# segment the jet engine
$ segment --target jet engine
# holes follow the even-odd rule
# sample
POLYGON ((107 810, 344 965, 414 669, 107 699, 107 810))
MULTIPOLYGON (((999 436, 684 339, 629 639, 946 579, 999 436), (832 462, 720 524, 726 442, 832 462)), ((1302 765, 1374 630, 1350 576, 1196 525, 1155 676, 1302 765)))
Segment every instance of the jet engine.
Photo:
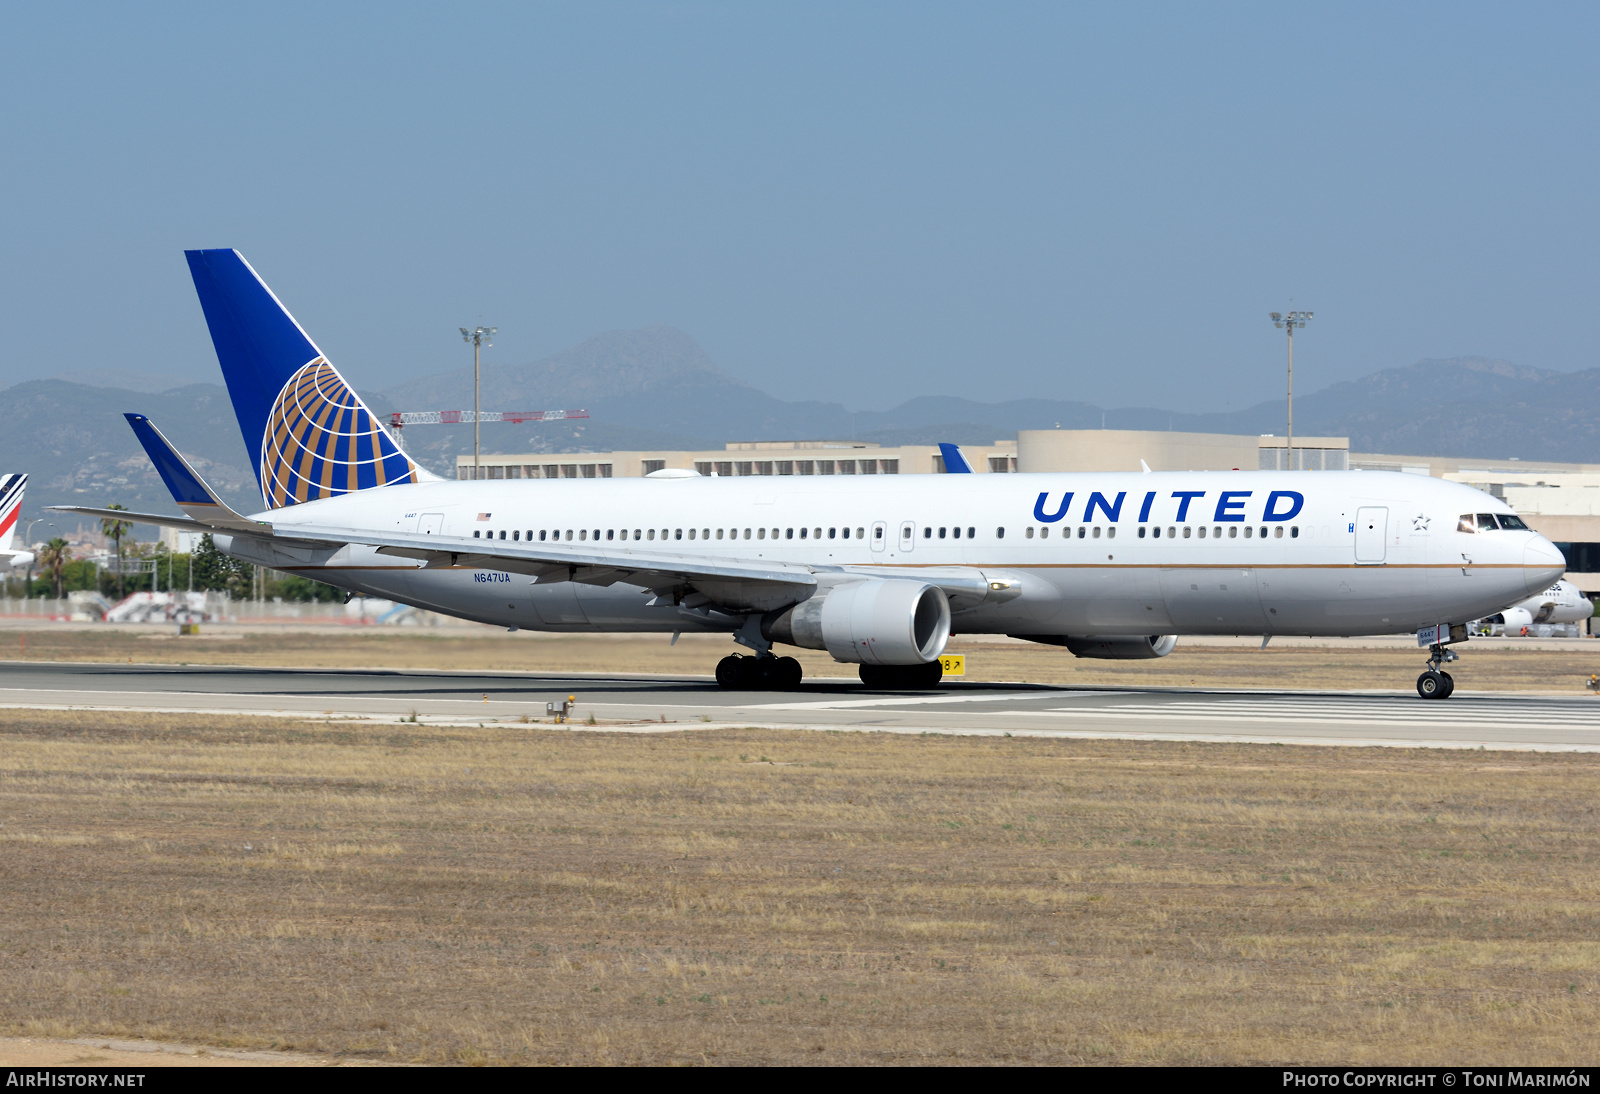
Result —
POLYGON ((1535 621, 1533 613, 1526 608, 1520 607, 1507 608, 1502 614, 1504 625, 1504 634, 1513 636, 1521 634, 1523 628, 1533 625, 1535 621))
POLYGON ((8 558, 0 559, 0 563, 8 565, 11 570, 24 570, 34 562, 34 553, 25 551, 11 553, 8 558))
POLYGON ((906 579, 868 579, 835 585, 794 606, 771 612, 762 618, 761 631, 766 639, 812 649, 826 649, 837 661, 875 665, 921 665, 935 660, 943 651, 950 635, 951 615, 947 596, 936 586, 906 579))
POLYGON ((1013 637, 1044 644, 1064 646, 1076 657, 1095 659, 1148 659, 1164 657, 1173 652, 1177 639, 1176 635, 1159 635, 1137 636, 1113 635, 1072 636, 1062 635, 1010 635, 1013 637))

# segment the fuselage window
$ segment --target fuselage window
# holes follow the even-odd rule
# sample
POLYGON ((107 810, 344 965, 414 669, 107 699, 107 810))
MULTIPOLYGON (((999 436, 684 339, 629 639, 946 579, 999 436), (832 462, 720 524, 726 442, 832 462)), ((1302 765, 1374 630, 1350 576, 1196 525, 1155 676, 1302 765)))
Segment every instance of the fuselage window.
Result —
POLYGON ((884 535, 884 529, 880 527, 875 528, 875 538, 882 539, 884 535))
POLYGON ((539 537, 540 541, 543 542, 547 540, 547 530, 540 530, 539 537))
POLYGON ((766 534, 766 528, 757 528, 757 539, 764 539, 766 534))
POLYGON ((1204 539, 1207 535, 1207 528, 1204 526, 1200 526, 1197 533, 1199 538, 1204 539))
POLYGON ((1290 532, 1291 538, 1298 538, 1300 533, 1298 526, 1292 526, 1290 532))
POLYGON ((1025 530, 1025 538, 1034 538, 1035 531, 1032 526, 1028 526, 1025 530))
POLYGON ((1005 527, 997 527, 996 532, 996 539, 1003 539, 1005 535, 1005 527))
POLYGON ((689 531, 689 539, 693 541, 696 537, 696 530, 691 528, 689 531))
POLYGON ((711 534, 709 529, 701 529, 701 537, 704 541, 704 539, 709 539, 711 534))
POLYGON ((1230 526, 1228 529, 1228 538, 1236 538, 1238 534, 1238 526, 1230 526))
MULTIPOLYGON (((837 529, 831 526, 828 530, 828 538, 832 539, 836 537, 836 533, 837 529)), ((845 538, 848 538, 849 530, 844 528, 845 538)))
POLYGON ((1167 538, 1176 538, 1177 531, 1175 526, 1170 526, 1167 530, 1167 538))
POLYGON ((606 534, 606 538, 609 542, 615 539, 615 530, 607 530, 606 534))
POLYGON ((600 539, 600 530, 596 528, 593 532, 593 539, 597 541, 600 539))
POLYGON ((654 528, 648 530, 647 537, 650 540, 654 540, 656 533, 654 528))
POLYGON ((924 527, 924 538, 932 538, 933 530, 931 526, 924 527))
POLYGON ((1102 533, 1102 529, 1098 526, 1095 526, 1092 531, 1093 538, 1100 538, 1102 533))
POLYGON ((481 538, 481 530, 475 530, 473 534, 473 538, 481 538))
POLYGON ((786 538, 790 539, 794 539, 794 529, 789 527, 786 531, 786 538))
POLYGON ((1185 526, 1183 529, 1183 538, 1191 538, 1192 534, 1192 528, 1189 526, 1185 526))
MULTIPOLYGON (((800 538, 803 539, 807 538, 808 529, 802 527, 800 530, 800 538)), ((792 529, 790 532, 790 539, 793 535, 792 529)))
POLYGON ((745 540, 749 540, 752 534, 752 530, 750 528, 746 528, 743 533, 743 537, 745 540))
POLYGON ((674 538, 677 540, 681 540, 683 537, 683 530, 678 528, 675 532, 674 538))
POLYGON ((512 536, 512 540, 515 541, 519 540, 520 536, 520 531, 513 530, 512 536))
POLYGON ((975 537, 975 528, 969 526, 967 530, 967 537, 970 539, 975 537))
POLYGON ((1138 530, 1138 538, 1146 538, 1147 531, 1146 527, 1141 525, 1138 530))
POLYGON ((633 536, 632 538, 636 541, 643 539, 643 534, 642 530, 636 529, 633 532, 633 536))
POLYGON ((777 539, 779 535, 779 529, 773 528, 771 531, 771 538, 777 539))
POLYGON ((1267 539, 1268 533, 1268 529, 1264 526, 1259 529, 1259 538, 1267 539))
POLYGON ((1219 526, 1214 526, 1212 532, 1213 538, 1221 538, 1222 534, 1222 528, 1219 526))
POLYGON ((1116 528, 1113 526, 1107 528, 1107 538, 1115 538, 1116 532, 1116 528))
POLYGON ((939 527, 938 532, 939 538, 947 538, 947 527, 939 527))
POLYGON ((587 530, 579 530, 579 540, 581 541, 586 540, 587 536, 587 530))
POLYGON ((822 534, 822 528, 815 528, 813 531, 813 538, 821 538, 822 534))
POLYGON ((1283 528, 1281 525, 1274 528, 1274 538, 1282 538, 1283 534, 1283 528))
POLYGON ((864 538, 864 528, 858 527, 856 531, 856 538, 864 538))
POLYGON ((1077 533, 1077 537, 1080 539, 1086 538, 1087 532, 1086 527, 1079 526, 1077 533))
POLYGON ((1247 526, 1243 529, 1244 537, 1248 539, 1251 538, 1253 530, 1251 527, 1247 526))
POLYGON ((724 529, 720 528, 716 530, 716 537, 720 542, 724 537, 724 529))
MULTIPOLYGON (((1049 526, 1040 527, 1039 534, 1040 532, 1040 538, 1048 538, 1050 531, 1049 526)), ((1070 536, 1070 530, 1067 530, 1066 535, 1070 536)))

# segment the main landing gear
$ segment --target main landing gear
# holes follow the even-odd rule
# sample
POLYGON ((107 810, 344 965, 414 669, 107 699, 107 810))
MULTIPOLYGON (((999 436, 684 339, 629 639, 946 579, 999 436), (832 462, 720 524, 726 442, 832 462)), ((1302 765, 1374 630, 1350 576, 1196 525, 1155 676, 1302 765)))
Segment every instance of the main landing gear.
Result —
POLYGON ((1454 691, 1454 681, 1452 676, 1441 668, 1441 664, 1459 660, 1459 655, 1442 645, 1435 643, 1429 647, 1430 653, 1427 670, 1418 677, 1416 685, 1419 696, 1425 699, 1447 699, 1454 691))
POLYGON ((800 686, 803 674, 799 661, 792 657, 759 656, 755 657, 734 654, 723 658, 716 667, 716 680, 721 687, 733 690, 794 690, 800 686))

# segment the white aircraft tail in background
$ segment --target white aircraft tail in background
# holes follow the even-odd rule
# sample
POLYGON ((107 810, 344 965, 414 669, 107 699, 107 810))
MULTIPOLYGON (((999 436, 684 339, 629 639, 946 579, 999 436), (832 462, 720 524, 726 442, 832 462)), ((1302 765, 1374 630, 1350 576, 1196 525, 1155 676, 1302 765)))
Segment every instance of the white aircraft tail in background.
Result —
POLYGON ((33 562, 34 554, 25 550, 14 550, 12 546, 27 480, 27 474, 12 473, 0 476, 0 570, 24 569, 33 562))

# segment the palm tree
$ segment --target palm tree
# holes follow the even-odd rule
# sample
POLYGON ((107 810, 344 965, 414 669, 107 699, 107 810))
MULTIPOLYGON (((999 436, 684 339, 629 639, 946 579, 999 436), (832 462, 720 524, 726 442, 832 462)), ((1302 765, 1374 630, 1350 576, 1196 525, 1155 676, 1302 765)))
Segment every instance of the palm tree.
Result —
MULTIPOLYGON (((119 600, 125 596, 124 584, 122 539, 132 527, 131 522, 113 518, 102 518, 101 523, 102 534, 115 541, 117 560, 117 583, 119 600)), ((115 502, 107 504, 106 509, 125 511, 126 507, 115 502)))
POLYGON ((58 601, 63 595, 63 568, 72 558, 69 544, 62 537, 55 537, 48 541, 38 554, 37 563, 50 574, 53 581, 55 596, 58 601))

